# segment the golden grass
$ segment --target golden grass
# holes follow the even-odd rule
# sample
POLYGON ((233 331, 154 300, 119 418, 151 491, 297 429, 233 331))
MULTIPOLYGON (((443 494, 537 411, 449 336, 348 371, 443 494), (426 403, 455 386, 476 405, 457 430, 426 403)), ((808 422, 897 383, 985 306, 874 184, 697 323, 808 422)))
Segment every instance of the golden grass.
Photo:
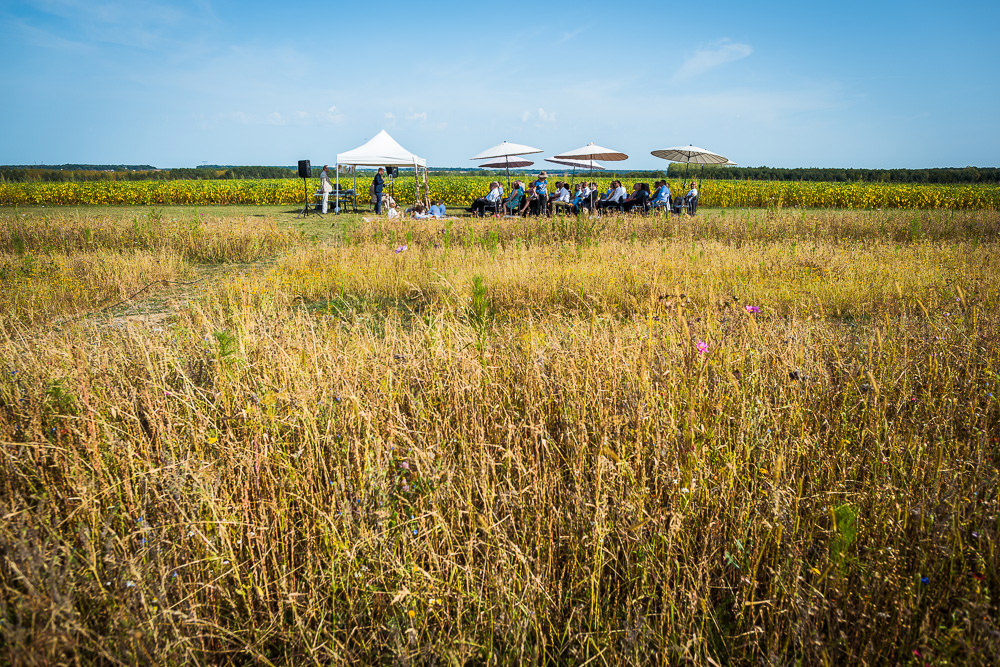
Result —
POLYGON ((16 253, 35 252, 70 252, 101 249, 125 252, 136 250, 161 250, 173 252, 186 260, 197 262, 246 262, 268 257, 294 243, 296 235, 286 229, 279 229, 272 220, 247 216, 221 216, 204 213, 192 213, 187 216, 165 215, 156 209, 136 213, 130 217, 85 212, 66 213, 56 210, 50 213, 34 211, 30 214, 4 208, 0 213, 0 252, 16 253))
MULTIPOLYGON (((859 237, 816 232, 789 213, 776 240, 636 230, 646 222, 609 218, 603 231, 573 240, 567 231, 527 227, 502 244, 488 233, 429 228, 391 229, 354 218, 324 246, 291 249, 271 265, 214 282, 163 330, 82 325, 54 330, 14 323, 0 339, 0 588, 0 643, 6 662, 312 663, 387 662, 618 663, 991 664, 998 629, 1000 358, 995 243, 978 238, 902 241, 863 231, 860 216, 823 222, 854 227, 859 237)), ((726 214, 698 224, 727 225, 726 214)), ((947 229, 933 217, 924 228, 947 229)))
POLYGON ((124 254, 105 250, 70 253, 53 253, 20 255, 0 254, 0 328, 10 328, 19 323, 34 325, 55 321, 88 312, 123 300, 147 286, 162 281, 183 281, 191 278, 191 265, 168 251, 136 251, 124 254))
POLYGON ((124 217, 94 213, 60 213, 36 212, 35 216, 8 210, 0 212, 0 327, 11 326, 13 322, 32 324, 61 321, 112 305, 147 287, 156 287, 164 282, 190 281, 195 263, 248 262, 272 257, 279 250, 301 243, 300 233, 278 227, 274 221, 247 216, 164 215, 153 209, 124 217))

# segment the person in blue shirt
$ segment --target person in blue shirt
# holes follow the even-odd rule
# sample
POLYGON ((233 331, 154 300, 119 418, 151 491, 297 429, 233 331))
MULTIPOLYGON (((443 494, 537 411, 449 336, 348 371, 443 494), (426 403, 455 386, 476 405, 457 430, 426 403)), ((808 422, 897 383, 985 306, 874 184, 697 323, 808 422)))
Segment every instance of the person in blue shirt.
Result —
POLYGON ((541 171, 538 175, 535 181, 530 185, 534 187, 534 193, 532 194, 529 186, 529 198, 531 202, 531 208, 533 212, 539 214, 544 211, 548 203, 547 182, 547 172, 541 171))
POLYGON ((577 183, 575 189, 571 203, 572 213, 579 214, 583 208, 585 199, 589 196, 589 189, 583 184, 577 183))
POLYGON ((429 211, 430 215, 437 218, 442 218, 446 217, 446 208, 442 200, 431 204, 429 211))
POLYGON ((666 180, 661 180, 656 183, 657 189, 651 203, 654 208, 659 207, 670 207, 671 203, 671 192, 666 180))

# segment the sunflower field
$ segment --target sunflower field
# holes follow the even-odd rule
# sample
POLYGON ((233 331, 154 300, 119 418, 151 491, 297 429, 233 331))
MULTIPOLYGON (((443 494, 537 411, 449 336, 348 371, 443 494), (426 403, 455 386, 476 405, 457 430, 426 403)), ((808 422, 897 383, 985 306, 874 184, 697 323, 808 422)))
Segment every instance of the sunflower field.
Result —
MULTIPOLYGON (((854 209, 900 208, 909 209, 1000 209, 1000 185, 940 185, 704 180, 700 186, 701 206, 735 208, 781 208, 788 207, 854 209)), ((40 183, 0 183, 0 205, 265 205, 302 204, 306 194, 301 183, 294 179, 252 179, 124 182, 40 183)), ((453 205, 467 205, 487 192, 494 174, 433 176, 430 181, 432 198, 453 205)), ((416 183, 404 175, 392 187, 393 196, 402 204, 413 203, 416 183)), ((359 199, 364 199, 368 181, 367 176, 358 180, 359 199)), ((598 179, 599 186, 606 190, 611 178, 606 175, 598 179)), ((309 181, 309 196, 318 188, 318 178, 309 181)), ((676 195, 684 185, 673 181, 670 187, 676 195)), ((630 190, 637 179, 623 179, 624 186, 630 190)), ((554 174, 550 182, 560 179, 554 174)))

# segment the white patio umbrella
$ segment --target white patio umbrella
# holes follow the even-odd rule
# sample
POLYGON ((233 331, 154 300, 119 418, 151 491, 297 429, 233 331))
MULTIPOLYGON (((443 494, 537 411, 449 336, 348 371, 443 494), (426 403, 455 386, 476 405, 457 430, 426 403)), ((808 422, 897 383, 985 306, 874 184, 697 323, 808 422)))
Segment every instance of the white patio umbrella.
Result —
POLYGON ((469 159, 475 160, 538 153, 542 152, 542 150, 529 146, 505 141, 484 151, 469 159))
MULTIPOLYGON (((526 145, 513 143, 504 141, 499 144, 483 151, 469 159, 476 160, 481 160, 495 158, 502 158, 537 153, 541 153, 543 150, 526 145)), ((510 180, 509 169, 511 165, 506 165, 507 189, 510 190, 510 180)))
POLYGON ((583 147, 562 153, 554 156, 555 159, 586 160, 617 161, 627 160, 628 155, 624 153, 596 145, 592 142, 583 147))
MULTIPOLYGON (((590 142, 585 146, 556 155, 553 159, 566 160, 574 160, 587 161, 593 164, 594 160, 611 161, 622 161, 627 159, 628 155, 622 152, 600 146, 590 142)), ((593 177, 593 166, 590 171, 590 176, 593 177)))
POLYGON ((556 164, 573 167, 572 181, 575 182, 575 173, 577 169, 589 169, 591 173, 595 170, 601 171, 607 168, 600 163, 593 160, 573 160, 567 159, 563 160, 554 158, 546 158, 546 161, 556 164))
POLYGON ((507 182, 507 191, 510 191, 510 181, 509 168, 521 168, 533 165, 533 161, 523 158, 515 156, 507 156, 500 158, 493 158, 476 166, 480 168, 501 168, 506 170, 507 182))
MULTIPOLYGON (((651 151, 651 155, 673 162, 682 162, 689 166, 690 163, 701 164, 724 164, 729 162, 728 158, 712 152, 692 145, 684 147, 676 147, 651 151)), ((689 167, 685 167, 685 179, 686 180, 689 167)))

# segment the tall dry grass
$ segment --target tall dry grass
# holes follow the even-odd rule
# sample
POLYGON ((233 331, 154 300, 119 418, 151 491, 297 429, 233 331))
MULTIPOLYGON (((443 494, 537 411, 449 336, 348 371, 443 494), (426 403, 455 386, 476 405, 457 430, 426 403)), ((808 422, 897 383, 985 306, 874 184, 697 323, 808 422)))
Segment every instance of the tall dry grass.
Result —
POLYGON ((16 325, 0 338, 0 554, 0 644, 7 662, 319 663, 372 662, 642 662, 710 664, 991 664, 995 659, 1000 581, 997 574, 1000 360, 994 244, 972 239, 951 242, 785 238, 772 243, 643 237, 619 230, 595 243, 555 238, 505 247, 405 237, 400 235, 293 251, 257 273, 218 282, 162 331, 75 326, 53 331, 16 325))
POLYGON ((63 321, 122 301, 146 287, 165 281, 185 281, 193 278, 192 265, 175 254, 165 250, 149 251, 140 250, 124 253, 105 250, 12 255, 0 253, 0 329, 15 329, 18 324, 35 325, 63 321))
POLYGON ((272 256, 276 252, 294 245, 298 236, 287 229, 280 229, 273 220, 247 216, 222 216, 203 213, 193 213, 186 217, 166 215, 154 208, 128 217, 110 215, 103 211, 92 213, 67 213, 55 211, 44 215, 23 213, 15 209, 0 210, 0 252, 19 254, 105 250, 125 253, 138 250, 171 252, 190 262, 249 262, 272 256))
POLYGON ((184 220, 177 216, 165 216, 154 209, 127 217, 104 213, 82 214, 63 213, 30 215, 8 210, 0 212, 0 328, 18 323, 37 325, 79 317, 122 301, 148 287, 162 287, 162 283, 191 281, 195 264, 249 262, 272 258, 277 251, 302 243, 301 234, 280 227, 272 220, 244 217, 193 215, 184 220))

